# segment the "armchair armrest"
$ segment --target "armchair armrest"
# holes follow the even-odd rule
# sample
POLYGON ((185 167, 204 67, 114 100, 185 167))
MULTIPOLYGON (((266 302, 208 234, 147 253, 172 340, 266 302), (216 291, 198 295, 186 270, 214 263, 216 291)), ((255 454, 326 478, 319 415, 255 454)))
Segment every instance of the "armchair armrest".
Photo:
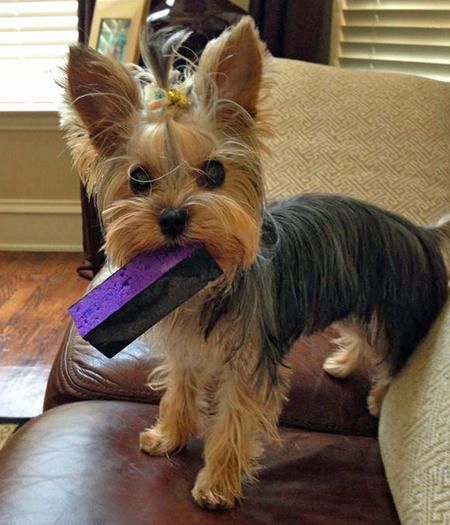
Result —
POLYGON ((72 324, 68 330, 65 340, 53 364, 47 386, 44 404, 44 410, 69 402, 90 399, 114 399, 142 401, 153 403, 159 402, 160 394, 146 387, 148 375, 160 362, 159 356, 153 355, 147 345, 139 339, 134 342, 112 359, 106 357, 84 340, 80 336, 72 324))

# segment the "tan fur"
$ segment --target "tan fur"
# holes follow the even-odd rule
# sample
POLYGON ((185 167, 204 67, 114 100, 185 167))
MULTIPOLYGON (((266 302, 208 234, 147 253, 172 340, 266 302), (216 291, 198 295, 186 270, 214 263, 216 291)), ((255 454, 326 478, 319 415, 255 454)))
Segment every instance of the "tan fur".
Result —
POLYGON ((389 367, 387 361, 383 358, 381 358, 379 353, 377 354, 372 354, 371 357, 373 371, 372 380, 372 386, 367 399, 367 403, 368 409, 372 416, 377 417, 380 415, 384 398, 389 389, 393 379, 389 371, 389 367))
POLYGON ((177 123, 170 123, 170 132, 177 149, 177 158, 183 160, 173 166, 157 152, 164 151, 166 135, 166 124, 158 124, 136 132, 130 159, 131 165, 145 165, 156 179, 149 199, 134 197, 128 188, 126 176, 112 178, 119 182, 116 187, 111 180, 105 203, 104 219, 107 226, 106 239, 106 250, 115 265, 123 265, 143 249, 156 249, 166 242, 159 231, 158 218, 161 211, 167 208, 185 207, 189 211, 191 227, 185 232, 185 243, 202 240, 224 270, 241 265, 247 267, 254 261, 259 243, 260 207, 260 198, 244 169, 227 162, 233 155, 227 144, 216 145, 215 141, 200 128, 177 123), (201 165, 208 158, 214 158, 222 161, 227 170, 227 176, 224 185, 213 192, 200 191, 196 182, 201 165))
POLYGON ((323 368, 326 372, 335 377, 344 378, 349 376, 359 365, 365 353, 370 352, 372 348, 367 341, 367 332, 359 325, 347 323, 337 323, 333 326, 339 331, 339 337, 332 341, 336 345, 337 349, 332 355, 328 357, 324 363, 323 368))
POLYGON ((150 387, 165 390, 161 405, 159 420, 153 428, 141 434, 141 449, 153 455, 165 454, 184 445, 190 435, 199 434, 205 438, 205 466, 199 474, 192 493, 199 506, 210 508, 229 508, 242 497, 242 483, 255 481, 258 462, 262 455, 264 439, 277 439, 277 422, 288 387, 287 369, 280 367, 280 374, 284 379, 275 387, 268 381, 261 385, 256 384, 253 372, 258 361, 257 341, 253 340, 237 354, 229 354, 229 321, 224 319, 213 334, 211 342, 206 342, 199 331, 196 322, 201 298, 195 297, 159 324, 157 337, 162 338, 167 349, 166 362, 150 377, 150 387), (173 363, 182 363, 183 374, 176 370, 173 363))
POLYGON ((338 349, 324 361, 323 368, 326 372, 335 377, 340 378, 348 377, 359 365, 363 361, 371 365, 372 373, 372 387, 367 399, 368 410, 374 417, 379 415, 382 403, 392 381, 386 356, 387 343, 382 331, 378 335, 375 345, 370 345, 368 331, 358 324, 350 322, 340 322, 333 325, 339 333, 339 337, 333 341, 338 349))
MULTIPOLYGON (((105 229, 105 249, 109 261, 118 266, 125 265, 135 254, 170 244, 160 231, 159 216, 167 208, 185 208, 188 213, 188 226, 176 243, 203 242, 225 272, 225 276, 211 286, 225 286, 238 269, 250 266, 255 260, 258 249, 264 192, 260 155, 269 126, 263 104, 267 55, 251 18, 244 18, 238 25, 208 45, 194 74, 194 89, 188 109, 170 107, 159 113, 147 109, 137 81, 148 76, 143 70, 135 79, 127 68, 90 50, 72 48, 67 69, 67 109, 61 121, 76 165, 89 193, 95 197, 105 229), (209 158, 219 161, 225 166, 226 176, 222 186, 209 190, 197 184, 202 167, 209 158), (153 181, 150 195, 134 195, 129 187, 128 175, 138 165, 151 173, 153 181)), ((280 379, 274 385, 268 375, 254 374, 259 362, 258 326, 246 326, 242 347, 235 353, 236 335, 233 320, 224 315, 207 340, 200 331, 199 318, 212 288, 208 287, 154 327, 152 336, 164 349, 164 362, 150 377, 150 387, 164 390, 158 422, 140 435, 140 448, 149 454, 164 455, 183 447, 192 435, 202 435, 205 440, 205 467, 200 473, 192 493, 199 505, 210 508, 229 507, 242 497, 242 482, 254 481, 265 438, 277 437, 277 423, 288 382, 283 368, 279 370, 280 379)))
POLYGON ((168 358, 164 371, 167 375, 165 383, 166 390, 161 402, 158 422, 154 427, 141 433, 140 438, 140 445, 142 450, 153 455, 166 455, 185 445, 190 437, 196 434, 198 421, 198 411, 196 398, 200 389, 199 375, 195 374, 193 370, 184 366, 178 355, 176 359, 168 358))
POLYGON ((255 481, 255 474, 263 449, 262 437, 276 435, 276 425, 283 398, 283 391, 272 391, 269 403, 264 393, 251 386, 251 378, 241 371, 225 367, 219 388, 216 393, 215 406, 216 413, 209 423, 205 436, 205 466, 199 474, 192 493, 194 498, 200 505, 208 508, 231 507, 235 501, 242 498, 242 476, 249 482, 255 481))

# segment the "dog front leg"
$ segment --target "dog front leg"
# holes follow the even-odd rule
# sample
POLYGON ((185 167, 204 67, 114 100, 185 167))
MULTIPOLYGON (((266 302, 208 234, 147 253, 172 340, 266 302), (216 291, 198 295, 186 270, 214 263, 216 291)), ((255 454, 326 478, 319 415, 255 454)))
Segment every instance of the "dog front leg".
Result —
POLYGON ((199 473, 192 494, 194 499, 202 508, 217 509, 230 508, 242 498, 242 480, 255 481, 255 471, 263 451, 262 436, 267 435, 276 436, 278 418, 284 397, 285 385, 281 383, 266 388, 254 386, 254 378, 250 378, 229 367, 225 372, 221 384, 216 393, 216 399, 212 419, 206 430, 205 437, 205 466, 199 473))
POLYGON ((169 358, 167 364, 162 367, 162 381, 166 389, 160 403, 158 420, 153 427, 144 431, 140 435, 140 449, 152 455, 166 455, 184 446, 190 437, 196 433, 198 418, 198 407, 197 400, 199 375, 191 369, 181 366, 178 360, 169 358))

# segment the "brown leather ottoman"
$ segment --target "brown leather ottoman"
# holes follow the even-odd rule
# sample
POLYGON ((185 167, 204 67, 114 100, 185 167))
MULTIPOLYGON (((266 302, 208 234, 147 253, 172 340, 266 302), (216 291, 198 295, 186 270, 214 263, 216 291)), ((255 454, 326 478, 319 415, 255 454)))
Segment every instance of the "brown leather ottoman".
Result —
POLYGON ((153 421, 157 414, 156 398, 144 386, 146 376, 157 360, 144 345, 137 343, 129 347, 112 360, 107 360, 72 332, 55 363, 49 383, 46 405, 50 409, 24 426, 0 453, 0 525, 101 525, 123 525, 290 524, 314 525, 367 524, 387 525, 399 523, 381 463, 376 435, 376 421, 366 412, 364 399, 368 385, 364 370, 352 379, 341 381, 330 378, 321 371, 321 364, 330 347, 327 336, 322 334, 299 343, 292 353, 293 383, 290 399, 283 412, 280 444, 269 444, 258 484, 246 488, 244 502, 233 510, 215 513, 198 509, 189 496, 195 477, 201 466, 202 443, 193 439, 186 449, 169 458, 153 458, 139 451, 138 433, 153 421))

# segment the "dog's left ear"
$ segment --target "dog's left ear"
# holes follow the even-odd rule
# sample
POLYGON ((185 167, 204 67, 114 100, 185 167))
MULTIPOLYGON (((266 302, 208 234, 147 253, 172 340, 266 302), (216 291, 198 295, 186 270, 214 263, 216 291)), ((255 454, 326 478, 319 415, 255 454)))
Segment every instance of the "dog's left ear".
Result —
POLYGON ((195 88, 198 94, 206 98, 206 102, 209 102, 210 98, 216 96, 220 99, 227 99, 237 103, 253 116, 256 115, 258 99, 262 81, 264 60, 266 53, 266 47, 260 39, 254 21, 250 16, 246 16, 236 25, 214 40, 210 41, 203 51, 195 78, 195 88))

